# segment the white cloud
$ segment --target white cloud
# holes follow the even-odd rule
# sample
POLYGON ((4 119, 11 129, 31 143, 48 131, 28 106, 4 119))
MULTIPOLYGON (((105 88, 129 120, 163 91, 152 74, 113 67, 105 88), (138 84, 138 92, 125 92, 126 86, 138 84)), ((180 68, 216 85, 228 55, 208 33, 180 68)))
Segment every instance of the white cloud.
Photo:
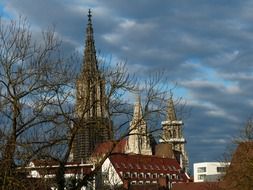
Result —
POLYGON ((115 33, 111 34, 105 34, 101 37, 107 42, 111 44, 115 45, 119 43, 121 39, 121 36, 119 34, 115 33))

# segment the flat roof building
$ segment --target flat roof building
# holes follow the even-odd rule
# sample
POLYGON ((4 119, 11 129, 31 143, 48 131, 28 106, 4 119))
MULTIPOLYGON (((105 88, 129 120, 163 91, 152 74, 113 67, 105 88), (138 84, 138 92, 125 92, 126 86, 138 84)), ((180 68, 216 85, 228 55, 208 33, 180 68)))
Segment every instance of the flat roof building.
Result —
POLYGON ((221 177, 223 177, 226 171, 226 169, 229 164, 230 163, 222 162, 203 162, 199 163, 194 163, 193 167, 194 173, 194 182, 210 182, 219 181, 221 177))

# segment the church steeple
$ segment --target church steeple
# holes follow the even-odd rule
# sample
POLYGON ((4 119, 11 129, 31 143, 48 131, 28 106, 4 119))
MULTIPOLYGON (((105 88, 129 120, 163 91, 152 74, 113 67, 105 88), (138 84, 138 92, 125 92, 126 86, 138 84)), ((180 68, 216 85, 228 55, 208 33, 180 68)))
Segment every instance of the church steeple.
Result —
POLYGON ((161 143, 168 143, 172 144, 173 150, 176 151, 180 152, 182 156, 181 162, 180 164, 182 168, 186 171, 188 170, 188 158, 187 153, 185 149, 186 140, 184 139, 182 125, 183 127, 183 123, 182 121, 177 119, 176 112, 172 96, 171 96, 168 101, 168 108, 166 121, 162 121, 163 134, 160 140, 161 143))
POLYGON ((137 100, 134 106, 133 120, 132 118, 133 121, 143 120, 142 116, 142 112, 141 101, 140 95, 138 95, 137 100))
POLYGON ((126 153, 131 153, 148 155, 152 155, 152 149, 151 151, 150 141, 147 130, 147 125, 143 117, 142 109, 141 104, 141 99, 140 95, 138 95, 137 100, 134 106, 134 109, 132 121, 130 123, 129 131, 129 135, 126 149, 126 153))
POLYGON ((168 101, 168 107, 167 116, 167 120, 172 121, 176 121, 177 119, 175 110, 174 103, 172 97, 173 96, 171 96, 168 101))
POLYGON ((96 55, 96 51, 94 37, 93 31, 91 10, 89 8, 88 17, 88 21, 86 31, 86 39, 85 44, 83 68, 83 72, 89 72, 90 76, 91 78, 94 73, 91 72, 97 72, 98 68, 96 55))
POLYGON ((98 66, 98 60, 97 62, 95 43, 93 31, 91 9, 88 12, 88 20, 86 30, 86 36, 84 54, 83 63, 83 67, 81 72, 77 80, 76 85, 76 117, 79 122, 78 131, 76 135, 74 144, 73 153, 74 161, 87 160, 89 156, 90 156, 96 145, 112 138, 112 123, 108 116, 108 111, 106 107, 105 80, 98 66))
POLYGON ((89 118, 104 117, 107 115, 105 105, 105 82, 100 71, 98 67, 98 60, 97 62, 95 43, 93 31, 91 10, 89 8, 88 16, 88 20, 86 30, 86 36, 84 53, 83 64, 83 68, 77 81, 77 113, 80 118, 85 118, 85 119, 89 118))

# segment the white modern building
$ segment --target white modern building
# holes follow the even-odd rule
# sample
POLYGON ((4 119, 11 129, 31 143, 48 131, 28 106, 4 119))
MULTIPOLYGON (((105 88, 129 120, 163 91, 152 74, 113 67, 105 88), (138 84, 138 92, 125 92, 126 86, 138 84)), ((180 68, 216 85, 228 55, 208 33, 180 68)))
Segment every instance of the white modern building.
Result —
POLYGON ((230 163, 222 162, 203 162, 199 163, 194 163, 193 167, 194 173, 194 182, 208 182, 219 181, 221 177, 225 174, 227 168, 230 163))

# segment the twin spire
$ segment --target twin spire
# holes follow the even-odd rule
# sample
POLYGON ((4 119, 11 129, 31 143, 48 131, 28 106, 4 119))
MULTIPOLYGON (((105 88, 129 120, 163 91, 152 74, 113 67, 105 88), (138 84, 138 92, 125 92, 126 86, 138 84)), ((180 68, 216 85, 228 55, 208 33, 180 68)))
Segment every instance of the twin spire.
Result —
POLYGON ((175 110, 174 103, 172 97, 173 96, 171 96, 168 101, 168 107, 167 116, 167 120, 172 121, 176 121, 177 119, 175 110))
POLYGON ((141 102, 141 98, 140 95, 138 95, 137 100, 134 106, 134 109, 132 121, 130 122, 129 133, 128 141, 127 142, 126 153, 130 153, 148 155, 152 155, 152 149, 151 151, 150 141, 147 130, 147 125, 143 117, 142 110, 141 102))

